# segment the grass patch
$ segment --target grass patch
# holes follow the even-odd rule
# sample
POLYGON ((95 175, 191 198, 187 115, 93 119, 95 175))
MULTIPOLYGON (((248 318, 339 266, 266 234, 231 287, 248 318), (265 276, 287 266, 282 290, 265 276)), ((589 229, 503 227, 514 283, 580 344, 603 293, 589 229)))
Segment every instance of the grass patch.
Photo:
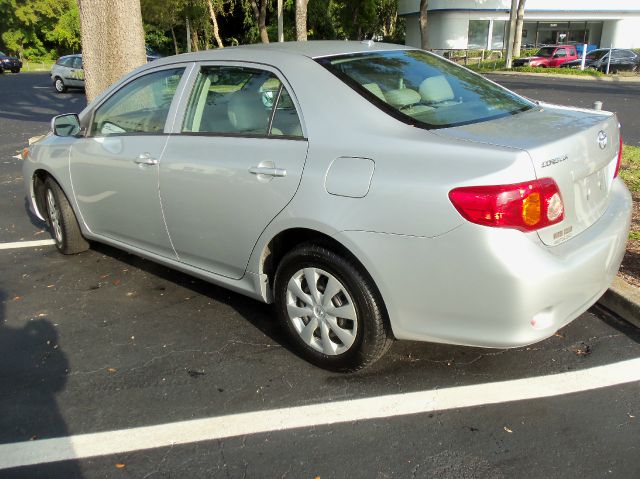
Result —
POLYGON ((512 68, 512 71, 520 72, 541 73, 550 73, 567 75, 572 76, 588 76, 601 77, 605 75, 605 74, 599 71, 590 68, 583 70, 571 68, 552 68, 530 67, 519 67, 515 68, 512 68))
POLYGON ((511 69, 505 68, 505 60, 488 60, 478 64, 478 63, 466 65, 469 69, 480 72, 505 71, 532 73, 547 73, 560 74, 570 76, 584 76, 601 77, 606 75, 599 71, 592 69, 581 70, 572 68, 553 68, 531 67, 515 67, 511 69))
POLYGON ((640 147, 624 145, 620 172, 620 177, 624 180, 631 192, 636 195, 640 195, 640 147))

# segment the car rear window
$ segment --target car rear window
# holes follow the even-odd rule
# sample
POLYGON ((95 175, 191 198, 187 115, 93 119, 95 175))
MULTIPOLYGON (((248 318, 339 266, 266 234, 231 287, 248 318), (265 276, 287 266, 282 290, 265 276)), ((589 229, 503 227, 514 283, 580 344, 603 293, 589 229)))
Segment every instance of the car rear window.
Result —
POLYGON ((318 62, 367 99, 389 114, 408 124, 428 129, 449 127, 485 121, 519 113, 532 108, 536 105, 524 99, 470 71, 433 54, 419 50, 398 50, 318 58, 318 62))

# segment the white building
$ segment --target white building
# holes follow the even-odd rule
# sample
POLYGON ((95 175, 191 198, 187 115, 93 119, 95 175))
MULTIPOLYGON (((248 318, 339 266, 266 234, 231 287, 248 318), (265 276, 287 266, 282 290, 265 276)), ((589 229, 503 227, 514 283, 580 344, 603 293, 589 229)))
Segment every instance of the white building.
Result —
MULTIPOLYGON (((522 47, 532 47, 544 44, 574 42, 594 44, 599 47, 640 48, 640 0, 526 0, 524 20, 522 47)), ((505 29, 508 22, 511 0, 428 0, 428 49, 502 49, 504 45, 505 29)), ((421 43, 419 20, 419 0, 399 0, 399 14, 406 18, 406 44, 419 47, 421 43)))

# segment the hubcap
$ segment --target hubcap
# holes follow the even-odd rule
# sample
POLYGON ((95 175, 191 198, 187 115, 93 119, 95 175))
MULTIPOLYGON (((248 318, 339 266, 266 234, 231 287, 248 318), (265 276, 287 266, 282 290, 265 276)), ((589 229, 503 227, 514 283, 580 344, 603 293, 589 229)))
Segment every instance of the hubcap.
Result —
POLYGON ((58 79, 57 81, 56 79, 56 89, 61 92, 63 89, 63 85, 62 81, 58 79))
POLYGON ((289 319, 304 342, 313 349, 327 355, 338 355, 347 351, 354 343, 357 333, 357 317, 354 304, 345 286, 331 274, 319 268, 304 268, 295 273, 288 282, 286 294, 286 302, 289 319))
POLYGON ((56 202, 52 192, 49 188, 46 193, 47 207, 50 220, 56 241, 60 244, 62 243, 62 237, 63 239, 62 231, 60 223, 60 217, 56 202))

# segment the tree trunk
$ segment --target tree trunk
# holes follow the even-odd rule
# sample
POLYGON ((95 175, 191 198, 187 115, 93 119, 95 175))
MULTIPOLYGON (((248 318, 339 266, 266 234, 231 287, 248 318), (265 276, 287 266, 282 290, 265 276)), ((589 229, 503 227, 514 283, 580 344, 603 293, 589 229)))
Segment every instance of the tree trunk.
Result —
POLYGON ((518 58, 521 54, 522 34, 523 30, 524 16, 525 4, 526 0, 519 0, 518 9, 517 8, 516 26, 514 42, 513 51, 513 56, 518 58))
POLYGON ((219 33, 219 28, 215 11, 212 0, 207 0, 208 7, 210 15, 213 25, 213 31, 214 37, 219 48, 224 48, 222 40, 219 33))
POLYGON ((258 0, 251 0, 250 2, 259 28, 261 40, 264 43, 269 43, 268 33, 266 26, 266 18, 267 6, 268 0, 260 0, 260 6, 255 2, 258 0))
POLYGON ((78 0, 82 36, 83 64, 85 75, 85 90, 88 101, 92 100, 121 77, 135 68, 146 63, 146 56, 144 34, 139 0, 78 0))
POLYGON ((427 28, 428 20, 427 12, 428 8, 428 0, 420 0, 420 13, 419 17, 421 37, 421 48, 426 50, 428 46, 427 28))
POLYGON ((295 20, 296 22, 296 41, 307 41, 307 10, 308 0, 296 0, 295 20))
POLYGON ((511 0, 510 15, 508 25, 508 31, 506 47, 505 66, 508 70, 512 68, 513 52, 515 33, 516 20, 518 4, 518 0, 511 0))
POLYGON ((190 21, 188 15, 186 18, 186 37, 187 53, 191 53, 191 36, 190 21))
POLYGON ((193 29, 195 30, 192 30, 192 36, 193 50, 196 52, 200 51, 199 50, 199 37, 197 29, 193 29))
POLYGON ((175 54, 177 55, 179 54, 179 50, 177 40, 174 29, 172 26, 171 30, 174 46, 175 50, 175 54))
POLYGON ((277 23, 278 37, 277 41, 280 42, 284 42, 283 21, 283 0, 277 0, 277 23))

